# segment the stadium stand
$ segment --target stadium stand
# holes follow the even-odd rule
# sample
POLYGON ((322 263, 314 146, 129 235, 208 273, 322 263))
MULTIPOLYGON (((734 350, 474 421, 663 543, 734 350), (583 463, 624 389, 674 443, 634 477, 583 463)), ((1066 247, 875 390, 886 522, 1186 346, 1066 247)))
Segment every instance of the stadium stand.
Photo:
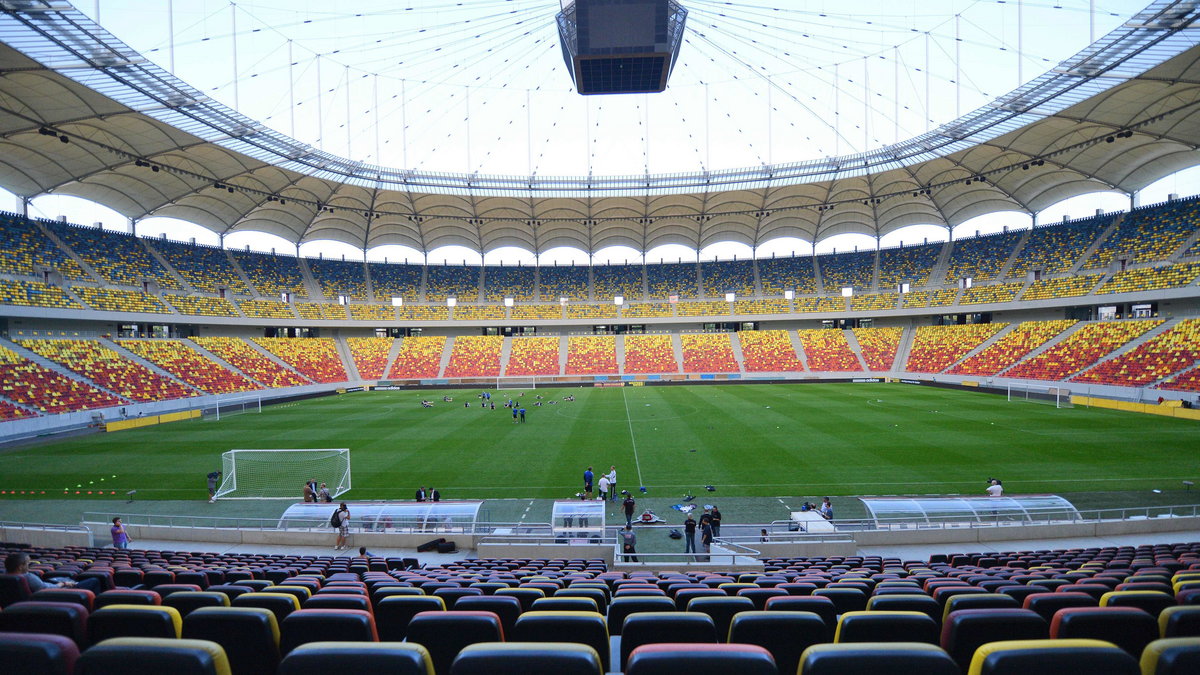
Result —
POLYGON ((90 286, 72 286, 71 290, 88 305, 95 309, 105 311, 158 313, 167 314, 172 312, 161 301, 158 297, 138 291, 101 288, 90 286))
POLYGON ((648 292, 648 298, 652 300, 666 300, 671 295, 676 295, 681 299, 694 299, 699 297, 698 293, 697 266, 692 263, 661 263, 657 264, 646 265, 646 277, 648 292))
POLYGON ((803 257, 774 258, 757 261, 762 292, 763 296, 778 296, 789 290, 794 291, 798 296, 816 293, 816 283, 812 256, 803 257))
POLYGON ((622 306, 620 312, 622 318, 671 318, 674 314, 673 307, 670 303, 664 302, 639 302, 635 303, 628 303, 622 306))
POLYGON ((703 281, 704 297, 715 298, 723 298, 727 292, 734 292, 738 298, 755 295, 754 266, 752 261, 745 261, 719 261, 700 263, 700 270, 703 281))
POLYGON ((291 294, 296 297, 307 298, 308 294, 297 259, 293 257, 247 251, 236 251, 230 250, 231 254, 238 265, 245 273, 260 296, 280 298, 283 293, 291 294))
POLYGON ((565 318, 570 319, 616 319, 618 315, 617 306, 613 304, 591 304, 581 305, 567 304, 566 309, 565 318))
POLYGON ((39 281, 33 281, 0 279, 0 304, 30 307, 41 307, 67 309, 84 309, 81 305, 66 294, 61 288, 39 281))
POLYGON ((732 312, 736 315, 771 314, 787 314, 791 312, 790 302, 785 299, 761 299, 757 300, 735 300, 732 312))
POLYGON ((180 289, 182 284, 148 252, 140 238, 131 235, 92 228, 54 224, 46 226, 108 282, 119 285, 141 287, 143 280, 152 280, 165 289, 180 289))
POLYGON ((163 294, 166 300, 179 314, 197 316, 213 316, 236 317, 241 316, 232 302, 223 298, 204 296, 185 296, 173 294, 163 294))
POLYGON ((679 366, 676 360, 673 343, 671 336, 664 334, 655 334, 651 335, 625 335, 625 350, 624 373, 679 373, 679 366))
POLYGON ((974 285, 964 291, 958 303, 962 305, 1007 302, 1013 301, 1023 287, 1024 283, 1004 283, 981 286, 974 285))
POLYGON ((181 340, 167 339, 121 340, 117 342, 119 346, 150 362, 191 386, 207 394, 222 394, 260 389, 261 386, 201 355, 181 340))
POLYGON ((1022 278, 1031 270, 1039 270, 1048 275, 1060 274, 1069 271, 1085 252, 1112 223, 1115 216, 1106 215, 1067 223, 1037 227, 1032 230, 1026 244, 1018 253, 1008 274, 1009 278, 1022 278))
POLYGON ((67 377, 27 359, 4 347, 0 347, 0 394, 11 400, 49 414, 103 408, 123 405, 125 400, 79 381, 67 377))
POLYGON ((1055 320, 1051 321, 1029 321, 1019 324, 987 348, 965 360, 947 372, 951 374, 989 376, 994 376, 1024 358, 1031 352, 1067 330, 1075 324, 1075 320, 1055 320))
POLYGON ((340 296, 359 301, 367 301, 366 275, 364 262, 339 260, 315 259, 306 259, 307 265, 325 298, 332 302, 337 302, 340 296))
POLYGON ((229 337, 191 337, 190 339, 202 348, 214 354, 254 380, 271 388, 295 386, 309 384, 308 380, 276 363, 239 338, 229 337))
POLYGON ((460 304, 453 308, 452 312, 454 320, 472 321, 501 320, 505 319, 505 307, 502 305, 464 305, 460 304))
POLYGON ((459 336, 454 339, 450 359, 445 369, 444 377, 498 377, 501 371, 501 355, 504 337, 497 335, 491 336, 459 336))
POLYGON ((326 383, 347 381, 348 377, 332 338, 254 338, 255 342, 303 375, 316 382, 326 383))
POLYGON ((239 300, 237 303, 239 308, 246 317, 256 318, 295 319, 296 315, 291 306, 276 300, 239 300))
POLYGON ((1107 267, 1113 260, 1124 259, 1131 263, 1139 263, 1165 260, 1179 248, 1188 237, 1192 235, 1200 224, 1200 209, 1195 198, 1186 200, 1142 207, 1127 213, 1084 265, 1086 270, 1107 267))
POLYGON ((56 271, 68 280, 86 280, 91 278, 75 260, 71 258, 47 237, 37 223, 15 214, 0 211, 0 273, 27 276, 37 276, 43 270, 56 271))
POLYGON ((1184 262, 1162 267, 1145 267, 1118 271, 1095 292, 1098 294, 1118 293, 1176 288, 1191 285, 1200 275, 1200 262, 1184 262))
MULTIPOLYGON (((329 320, 344 320, 348 317, 347 310, 347 306, 334 302, 328 303, 313 303, 318 311, 321 319, 329 320)), ((297 307, 307 303, 296 303, 297 307)))
POLYGON ((543 376, 558 375, 560 371, 559 338, 555 337, 524 337, 512 339, 510 356, 505 369, 505 376, 543 376))
POLYGON ((734 373, 742 371, 733 352, 730 333, 682 333, 680 337, 682 347, 684 372, 693 373, 734 373))
POLYGON ((872 251, 821 255, 817 257, 817 264, 820 269, 825 294, 840 294, 842 288, 852 287, 857 291, 867 290, 872 287, 876 252, 872 251))
POLYGON ((1196 367, 1182 373, 1171 378, 1155 387, 1167 390, 1180 391, 1200 392, 1200 367, 1196 367))
POLYGON ((388 379, 409 379, 437 377, 441 367, 440 363, 446 340, 445 336, 419 336, 402 338, 399 352, 388 374, 388 379))
POLYGON ((626 302, 643 299, 645 296, 643 282, 643 267, 639 265, 600 265, 592 268, 593 282, 593 295, 595 300, 599 302, 611 302, 613 298, 619 296, 624 297, 626 302))
POLYGON ((406 305, 399 308, 398 314, 401 320, 432 321, 448 321, 450 317, 449 307, 443 305, 439 306, 421 305, 406 305))
POLYGON ((569 336, 568 341, 567 361, 565 365, 564 374, 569 375, 599 375, 614 374, 619 372, 619 367, 617 363, 615 338, 610 335, 597 335, 593 336, 569 336))
POLYGON ((1103 275, 1099 274, 1068 276, 1049 279, 1042 279, 1032 282, 1021 296, 1021 301, 1031 301, 1057 298, 1076 297, 1088 294, 1096 287, 1103 275))
POLYGON ((6 401, 0 401, 0 421, 5 421, 37 416, 35 413, 15 405, 6 401))
POLYGON ((888 371, 893 368, 903 332, 901 327, 875 327, 870 328, 855 328, 851 331, 859 345, 863 359, 869 371, 888 371))
POLYGON ((926 326, 918 327, 914 336, 905 370, 909 372, 938 373, 946 369, 1008 325, 1003 323, 926 326))
POLYGON ((676 304, 675 307, 677 316, 683 317, 698 316, 729 316, 731 308, 731 303, 723 300, 682 302, 676 304))
POLYGON ((519 302, 530 302, 534 300, 536 269, 531 267, 512 267, 488 266, 483 268, 483 277, 484 289, 483 300, 491 302, 501 302, 507 297, 519 302))
POLYGON ((878 289, 881 291, 896 290, 901 283, 909 283, 912 288, 917 288, 928 283, 932 270, 942 250, 943 244, 925 244, 921 245, 879 250, 879 268, 878 289))
POLYGON ((972 278, 976 283, 995 279, 1012 254, 1014 249, 1024 232, 1016 231, 956 240, 952 242, 953 249, 948 263, 945 281, 951 284, 963 278, 972 278))
POLYGON ((896 309, 899 301, 899 293, 879 293, 881 294, 857 295, 852 296, 850 300, 851 309, 854 311, 876 311, 896 309))
POLYGON ((794 303, 796 313, 821 312, 833 312, 846 310, 846 299, 839 296, 819 296, 815 297, 795 298, 794 303))
POLYGON ((481 267, 467 266, 432 265, 427 267, 426 299, 431 302, 444 302, 447 298, 454 297, 460 302, 476 302, 479 298, 479 290, 481 267))
POLYGON ((378 380, 383 378, 387 365, 388 357, 394 342, 394 338, 380 337, 347 337, 347 344, 354 361, 360 378, 367 380, 378 380))
POLYGON ((1062 380, 1091 366, 1099 359, 1133 339, 1162 324, 1163 320, 1127 320, 1091 323, 1085 325, 1048 350, 1021 362, 1002 374, 1007 377, 1042 380, 1062 380))
POLYGON ((833 372, 858 371, 862 369, 857 357, 852 351, 843 331, 834 329, 802 329, 798 331, 798 336, 806 357, 809 371, 824 371, 833 372))
POLYGON ((116 352, 94 340, 56 339, 26 339, 18 341, 21 346, 55 362, 105 388, 133 401, 159 401, 197 396, 198 392, 150 370, 121 356, 116 352))
POLYGON ((557 302, 564 296, 573 301, 585 301, 589 299, 588 290, 588 268, 581 266, 556 266, 552 267, 540 267, 539 272, 539 297, 542 302, 557 302))
POLYGON ((563 309, 561 305, 557 304, 527 304, 525 305, 514 305, 511 309, 510 315, 513 320, 560 320, 563 316, 563 309))
POLYGON ((392 305, 366 304, 355 303, 350 304, 345 307, 349 312, 350 320, 361 321, 389 322, 395 320, 396 316, 396 310, 392 305))
POLYGON ((420 296, 420 289, 424 268, 419 265, 384 263, 367 263, 367 272, 370 278, 373 292, 376 300, 382 302, 390 302, 393 297, 401 297, 405 303, 416 302, 420 296))
POLYGON ((1200 319, 1185 319, 1131 350, 1112 359, 1104 361, 1084 372, 1071 378, 1072 382, 1093 383, 1132 387, 1142 387, 1192 367, 1200 361, 1200 319))
POLYGON ((225 251, 219 248, 176 242, 164 239, 146 241, 154 249, 176 270, 185 281, 198 291, 216 294, 222 287, 234 294, 244 296, 250 295, 250 289, 238 274, 231 263, 225 251))

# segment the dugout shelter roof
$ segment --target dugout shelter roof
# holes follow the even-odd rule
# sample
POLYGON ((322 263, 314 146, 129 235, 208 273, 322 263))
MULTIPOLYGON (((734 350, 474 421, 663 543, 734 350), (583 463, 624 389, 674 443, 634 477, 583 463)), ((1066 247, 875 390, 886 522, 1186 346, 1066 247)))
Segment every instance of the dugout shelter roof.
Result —
POLYGON ((90 198, 134 220, 158 215, 192 221, 222 236, 239 231, 264 231, 297 243, 331 239, 365 249, 394 243, 423 251, 454 244, 484 253, 510 245, 538 253, 564 245, 592 253, 609 246, 629 246, 641 252, 669 243, 701 248, 720 241, 756 246, 781 236, 816 241, 846 232, 880 236, 915 223, 953 226, 985 213, 1009 210, 1034 213, 1064 199, 1098 190, 1132 193, 1169 174, 1200 163, 1200 29, 1193 26, 1200 12, 1193 1, 1157 0, 1130 21, 1036 79, 980 108, 919 137, 860 154, 715 172, 625 176, 530 176, 433 173, 374 165, 325 152, 295 140, 214 101, 134 51, 67 3, 36 0, 2 4, 0 35, 0 186, 28 199, 50 193, 90 198))
MULTIPOLYGON (((346 502, 351 515, 350 528, 372 531, 421 532, 473 532, 478 519, 478 515, 483 501, 459 501, 419 502, 346 502)), ((339 503, 296 503, 288 507, 280 517, 278 525, 279 529, 299 529, 328 528, 332 514, 339 507, 339 503)))
POLYGON ((1023 495, 995 497, 986 496, 956 497, 864 497, 860 499, 876 526, 884 526, 901 523, 915 523, 921 525, 1009 521, 1028 522, 1079 518, 1078 510, 1066 499, 1056 495, 1023 495))

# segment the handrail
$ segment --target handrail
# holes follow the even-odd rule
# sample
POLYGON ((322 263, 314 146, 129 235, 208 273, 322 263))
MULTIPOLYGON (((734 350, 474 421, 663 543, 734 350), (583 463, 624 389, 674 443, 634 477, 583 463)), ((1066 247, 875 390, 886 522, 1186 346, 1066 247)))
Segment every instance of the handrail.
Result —
MULTIPOLYGON (((113 517, 120 516, 127 527, 158 527, 248 530, 297 531, 329 530, 328 521, 324 518, 305 521, 301 524, 280 528, 281 517, 246 518, 200 515, 129 514, 125 513, 85 512, 82 517, 82 523, 108 524, 113 517)), ((374 522, 370 526, 352 525, 349 532, 360 533, 376 532, 390 534, 400 534, 451 531, 464 534, 490 534, 496 530, 508 528, 514 529, 549 528, 549 524, 535 523, 473 522, 464 521, 447 525, 440 523, 435 527, 415 522, 411 525, 395 523, 385 528, 374 527, 374 522)))
POLYGON ((91 533, 90 529, 82 525, 67 525, 40 523, 33 523, 10 521, 0 521, 0 528, 22 529, 26 529, 48 531, 55 531, 81 533, 91 533))

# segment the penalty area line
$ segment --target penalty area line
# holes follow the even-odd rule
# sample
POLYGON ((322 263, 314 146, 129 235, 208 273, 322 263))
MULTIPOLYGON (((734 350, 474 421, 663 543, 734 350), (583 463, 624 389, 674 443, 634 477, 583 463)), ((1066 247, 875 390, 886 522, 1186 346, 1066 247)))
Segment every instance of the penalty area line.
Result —
POLYGON ((626 419, 628 426, 631 439, 631 443, 635 462, 635 466, 638 476, 638 483, 640 487, 645 484, 642 477, 636 443, 626 392, 626 388, 622 386, 621 390, 626 413, 626 419))

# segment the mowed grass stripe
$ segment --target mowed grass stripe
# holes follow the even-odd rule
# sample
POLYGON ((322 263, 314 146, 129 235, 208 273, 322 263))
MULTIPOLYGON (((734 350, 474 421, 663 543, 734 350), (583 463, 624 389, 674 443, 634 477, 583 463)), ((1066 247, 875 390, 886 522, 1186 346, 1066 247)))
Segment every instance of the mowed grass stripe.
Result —
POLYGON ((206 473, 220 466, 220 453, 233 448, 352 448, 355 499, 410 498, 417 485, 436 486, 449 498, 569 498, 582 488, 582 471, 590 464, 600 473, 617 464, 620 488, 637 491, 633 440, 647 488, 696 493, 711 483, 724 495, 762 496, 815 494, 978 493, 987 475, 1001 476, 1010 492, 1038 492, 1149 489, 1169 480, 1194 479, 1200 472, 1200 427, 1194 422, 1096 409, 1058 409, 987 394, 894 384, 798 384, 790 385, 724 385, 551 389, 522 392, 528 422, 514 425, 508 409, 480 410, 474 391, 368 392, 315 399, 222 419, 189 421, 116 433, 72 438, 5 453, 7 487, 61 492, 107 476, 105 489, 138 489, 141 496, 164 499, 193 499, 206 473), (436 401, 435 409, 421 409, 421 398, 436 401), (574 404, 560 400, 569 393, 578 397, 574 404), (455 397, 454 403, 441 403, 443 393, 455 397), (533 406, 540 393, 546 405, 533 406))

